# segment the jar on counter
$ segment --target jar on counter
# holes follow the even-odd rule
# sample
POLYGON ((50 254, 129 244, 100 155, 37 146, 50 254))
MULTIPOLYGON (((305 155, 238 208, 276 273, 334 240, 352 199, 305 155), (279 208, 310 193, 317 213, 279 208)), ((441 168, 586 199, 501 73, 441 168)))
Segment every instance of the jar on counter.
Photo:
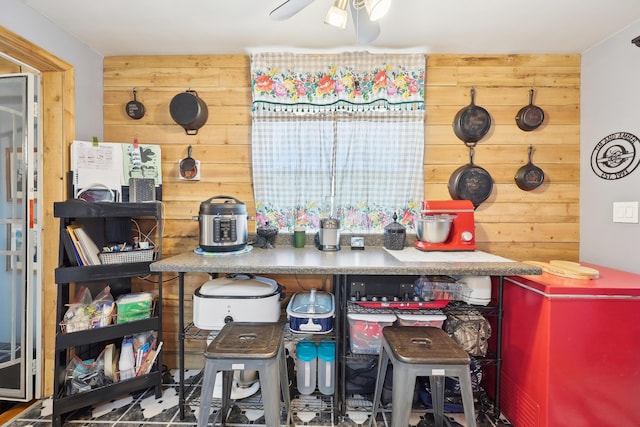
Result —
POLYGON ((397 215, 394 211, 393 218, 394 222, 391 223, 386 226, 383 233, 384 239, 384 248, 391 250, 401 250, 404 248, 406 239, 406 228, 397 222, 397 215))

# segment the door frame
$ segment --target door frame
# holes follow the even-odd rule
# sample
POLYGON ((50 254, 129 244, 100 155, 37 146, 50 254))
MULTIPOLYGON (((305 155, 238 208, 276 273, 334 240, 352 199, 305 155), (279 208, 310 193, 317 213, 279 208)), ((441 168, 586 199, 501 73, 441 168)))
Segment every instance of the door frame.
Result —
POLYGON ((42 272, 41 277, 43 286, 40 297, 43 302, 41 315, 43 320, 41 341, 42 345, 42 364, 33 368, 42 373, 40 386, 34 390, 36 398, 51 395, 53 388, 53 383, 56 325, 56 304, 57 296, 54 272, 57 265, 58 251, 58 222, 53 215, 53 205, 55 201, 66 200, 67 174, 69 167, 69 148, 75 137, 75 76, 74 69, 70 64, 5 28, 0 25, 0 51, 9 57, 34 69, 41 73, 41 101, 43 114, 39 121, 42 128, 43 163, 41 167, 42 174, 42 240, 48 250, 42 251, 42 272))

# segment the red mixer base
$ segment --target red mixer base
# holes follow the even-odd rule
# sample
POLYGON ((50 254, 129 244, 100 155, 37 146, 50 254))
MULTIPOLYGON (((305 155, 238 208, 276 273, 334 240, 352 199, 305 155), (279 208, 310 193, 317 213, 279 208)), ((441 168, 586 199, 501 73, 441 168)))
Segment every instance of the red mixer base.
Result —
POLYGON ((414 247, 422 251, 475 251, 476 249, 475 244, 467 244, 469 245, 461 244, 442 243, 438 244, 429 243, 422 241, 417 241, 414 243, 414 247))

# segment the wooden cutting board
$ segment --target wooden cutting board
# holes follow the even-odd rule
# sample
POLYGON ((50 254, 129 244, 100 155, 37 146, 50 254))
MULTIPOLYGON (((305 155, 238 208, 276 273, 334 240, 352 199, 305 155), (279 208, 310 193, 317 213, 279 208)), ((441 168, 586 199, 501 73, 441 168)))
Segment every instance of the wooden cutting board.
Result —
POLYGON ((578 263, 567 261, 557 260, 553 260, 549 262, 531 261, 523 261, 523 263, 539 267, 545 272, 562 277, 587 280, 599 278, 599 271, 592 268, 582 266, 578 263))

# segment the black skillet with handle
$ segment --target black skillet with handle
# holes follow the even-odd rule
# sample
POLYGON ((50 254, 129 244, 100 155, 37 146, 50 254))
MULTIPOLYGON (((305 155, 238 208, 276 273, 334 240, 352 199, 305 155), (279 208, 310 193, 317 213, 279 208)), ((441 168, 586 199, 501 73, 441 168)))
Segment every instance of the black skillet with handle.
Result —
POLYGON ((454 119, 453 124, 454 132, 458 138, 462 140, 467 146, 472 147, 487 134, 491 126, 491 117, 488 111, 482 107, 475 104, 475 88, 471 88, 471 104, 458 111, 454 119))
POLYGON ((455 200, 470 200, 476 209, 482 202, 488 199, 492 192, 493 188, 493 180, 488 171, 473 163, 474 153, 474 147, 469 147, 469 154, 470 160, 468 164, 460 167, 454 171, 450 178, 448 185, 448 189, 451 197, 455 200))
POLYGON ((543 111, 540 107, 533 104, 534 90, 530 89, 530 104, 520 109, 515 118, 517 126, 524 131, 531 131, 537 129, 544 121, 545 116, 543 111))
POLYGON ((141 102, 137 101, 136 94, 136 90, 134 87, 133 91, 133 100, 129 101, 126 105, 125 111, 127 115, 131 118, 135 120, 139 120, 144 116, 145 112, 145 107, 141 102))
POLYGON ((530 144, 528 151, 528 163, 518 169, 515 178, 516 185, 521 189, 525 191, 530 191, 536 189, 544 182, 545 176, 542 169, 532 163, 533 146, 530 144))

